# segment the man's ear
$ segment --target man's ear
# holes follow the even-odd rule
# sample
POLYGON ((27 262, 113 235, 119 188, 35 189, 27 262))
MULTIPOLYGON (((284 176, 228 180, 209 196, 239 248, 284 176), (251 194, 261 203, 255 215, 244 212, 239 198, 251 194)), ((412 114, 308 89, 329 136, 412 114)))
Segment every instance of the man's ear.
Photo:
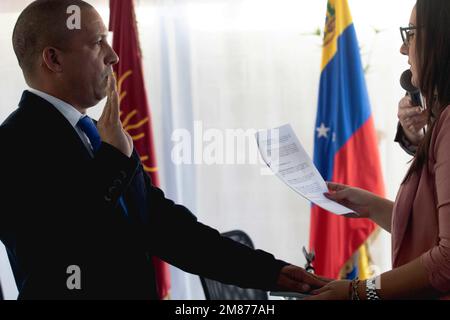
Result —
POLYGON ((45 47, 43 50, 42 54, 43 64, 50 70, 56 73, 58 73, 62 72, 61 56, 61 52, 60 50, 53 47, 45 47))

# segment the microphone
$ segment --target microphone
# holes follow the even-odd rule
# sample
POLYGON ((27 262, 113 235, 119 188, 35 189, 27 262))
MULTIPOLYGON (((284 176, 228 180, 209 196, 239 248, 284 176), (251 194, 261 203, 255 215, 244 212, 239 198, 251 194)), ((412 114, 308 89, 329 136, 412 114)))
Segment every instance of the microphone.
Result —
POLYGON ((413 105, 418 106, 422 109, 423 107, 421 99, 421 97, 419 89, 414 86, 411 81, 412 76, 412 72, 408 69, 402 73, 400 80, 400 83, 403 89, 406 90, 412 101, 413 105))
MULTIPOLYGON (((407 93, 410 97, 414 106, 419 106, 422 111, 424 109, 422 103, 421 97, 420 90, 413 85, 411 81, 412 77, 412 73, 410 69, 408 69, 403 72, 400 79, 400 83, 403 89, 407 91, 407 93)), ((425 136, 426 132, 426 131, 425 127, 423 127, 423 133, 425 136)))

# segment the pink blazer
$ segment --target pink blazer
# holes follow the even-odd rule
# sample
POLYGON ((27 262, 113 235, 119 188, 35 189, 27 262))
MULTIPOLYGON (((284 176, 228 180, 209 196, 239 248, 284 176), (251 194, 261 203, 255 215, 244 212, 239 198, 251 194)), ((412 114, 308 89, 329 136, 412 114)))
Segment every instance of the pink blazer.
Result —
POLYGON ((392 260, 394 269, 419 257, 428 273, 430 282, 434 288, 442 292, 442 297, 450 296, 450 105, 442 113, 435 126, 431 140, 428 165, 423 168, 419 174, 415 174, 405 183, 400 188, 394 206, 392 222, 392 260))

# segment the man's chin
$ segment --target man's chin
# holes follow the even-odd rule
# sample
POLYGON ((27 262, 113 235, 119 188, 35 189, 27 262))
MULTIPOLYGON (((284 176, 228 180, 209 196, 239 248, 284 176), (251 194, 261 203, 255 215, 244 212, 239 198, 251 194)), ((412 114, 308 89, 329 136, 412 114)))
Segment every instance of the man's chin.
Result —
POLYGON ((106 90, 103 92, 97 92, 93 95, 88 103, 86 103, 87 107, 88 108, 93 107, 99 104, 106 96, 106 90))
POLYGON ((96 95, 96 99, 98 99, 97 103, 107 97, 107 86, 105 86, 105 87, 101 89, 103 90, 99 90, 98 94, 96 95))

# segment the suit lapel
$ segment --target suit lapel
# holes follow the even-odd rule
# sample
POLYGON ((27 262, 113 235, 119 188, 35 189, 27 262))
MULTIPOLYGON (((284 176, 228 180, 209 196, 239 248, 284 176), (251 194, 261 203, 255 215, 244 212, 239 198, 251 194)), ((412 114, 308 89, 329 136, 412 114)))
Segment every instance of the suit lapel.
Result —
POLYGON ((19 107, 32 114, 31 122, 32 121, 39 124, 39 129, 49 134, 52 140, 52 141, 48 143, 52 143, 56 152, 65 151, 71 153, 79 154, 83 159, 87 160, 92 159, 84 144, 76 131, 66 118, 50 103, 46 100, 28 91, 24 91, 20 102, 19 107))
MULTIPOLYGON (((80 167, 84 161, 91 161, 92 158, 78 134, 66 118, 50 103, 46 100, 28 91, 24 91, 19 106, 23 111, 27 113, 26 117, 32 127, 40 132, 38 141, 47 137, 51 137, 52 141, 47 142, 52 145, 50 149, 56 153, 56 156, 64 162, 66 168, 70 170, 73 166, 80 167)), ((130 197, 126 190, 124 196, 128 210, 128 214, 137 220, 134 203, 135 199, 130 197)), ((126 215, 123 211, 122 207, 118 204, 118 210, 120 210, 121 216, 125 217, 126 215)), ((93 122, 97 125, 97 120, 93 122)))

